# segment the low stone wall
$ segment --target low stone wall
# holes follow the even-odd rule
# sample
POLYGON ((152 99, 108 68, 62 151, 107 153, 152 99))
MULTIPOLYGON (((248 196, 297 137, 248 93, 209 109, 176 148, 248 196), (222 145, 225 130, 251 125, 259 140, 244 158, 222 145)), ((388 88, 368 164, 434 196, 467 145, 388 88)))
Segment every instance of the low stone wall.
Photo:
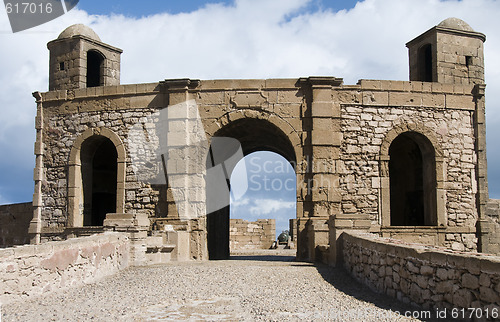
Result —
POLYGON ((250 222, 242 219, 230 219, 230 250, 251 249, 269 249, 275 239, 275 219, 260 219, 254 222, 250 222))
POLYGON ((7 247, 17 245, 29 244, 30 241, 28 231, 30 222, 33 217, 33 209, 32 202, 25 203, 4 205, 0 205, 0 247, 7 247))
POLYGON ((460 309, 479 308, 484 311, 500 313, 500 257, 474 253, 460 253, 443 250, 423 245, 407 244, 401 241, 378 237, 364 233, 349 233, 342 234, 342 251, 344 266, 354 277, 374 290, 396 298, 406 303, 412 303, 427 309, 434 308, 449 309, 460 309))
POLYGON ((129 253, 130 247, 128 238, 125 234, 109 232, 102 234, 56 242, 50 242, 39 245, 29 245, 10 248, 0 249, 0 303, 5 303, 51 292, 96 281, 102 277, 111 275, 129 266, 129 253))

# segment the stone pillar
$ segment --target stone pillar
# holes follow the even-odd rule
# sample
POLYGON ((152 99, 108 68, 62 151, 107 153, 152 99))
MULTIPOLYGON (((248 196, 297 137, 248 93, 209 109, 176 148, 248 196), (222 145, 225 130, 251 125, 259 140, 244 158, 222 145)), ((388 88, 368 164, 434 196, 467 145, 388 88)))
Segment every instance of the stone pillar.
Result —
POLYGON ((147 233, 150 226, 150 221, 146 213, 133 214, 119 213, 108 213, 104 221, 103 226, 108 230, 112 230, 118 232, 123 232, 129 234, 130 244, 130 258, 132 265, 139 265, 146 262, 146 252, 147 248, 146 241, 147 233))
POLYGON ((200 81, 189 79, 172 79, 161 82, 164 91, 168 97, 167 117, 164 121, 165 137, 166 141, 162 151, 165 170, 168 175, 167 182, 167 219, 177 219, 188 223, 187 227, 190 241, 185 247, 186 255, 192 259, 208 259, 206 225, 206 196, 205 187, 206 159, 208 144, 195 99, 200 81))
POLYGON ((477 156, 476 171, 477 188, 476 199, 476 205, 478 213, 477 229, 478 245, 478 250, 482 252, 490 252, 489 247, 489 234, 495 231, 486 218, 486 206, 489 199, 487 176, 486 143, 485 105, 485 84, 478 84, 474 86, 473 92, 475 104, 474 127, 476 142, 476 152, 477 156))
POLYGON ((331 215, 328 221, 329 235, 329 246, 328 265, 335 267, 336 267, 338 262, 338 258, 337 257, 339 253, 337 251, 338 247, 340 246, 337 239, 337 233, 335 225, 335 215, 331 215))
POLYGON ((342 141, 340 111, 340 102, 334 99, 334 87, 342 85, 342 79, 331 77, 309 77, 298 80, 304 88, 307 104, 307 110, 304 116, 304 127, 308 135, 304 143, 305 158, 307 162, 304 175, 304 184, 306 188, 304 192, 304 220, 311 219, 306 235, 300 231, 302 225, 298 224, 298 258, 315 262, 318 246, 326 247, 328 243, 328 237, 322 237, 324 227, 327 232, 326 223, 329 217, 339 213, 341 198, 339 184, 338 164, 340 157, 340 145, 342 141), (306 244, 307 254, 302 250, 306 244), (318 225, 319 221, 324 224, 318 225))
POLYGON ((289 235, 292 242, 296 242, 297 236, 297 219, 295 218, 293 219, 289 219, 289 235))
MULTIPOLYGON (((168 94, 167 118, 163 120, 167 124, 162 124, 166 130, 166 141, 162 150, 162 156, 168 176, 169 193, 167 196, 168 210, 174 210, 172 203, 176 205, 175 209, 179 219, 184 220, 195 219, 205 215, 204 175, 206 151, 208 146, 198 110, 194 102, 194 97, 193 93, 199 84, 199 80, 181 79, 175 79, 162 82, 168 94)), ((174 218, 169 213, 168 218, 174 218)))
POLYGON ((308 244, 309 261, 313 262, 315 261, 322 262, 326 264, 329 261, 328 256, 329 232, 328 222, 328 218, 310 218, 308 226, 309 234, 309 246, 308 244))
POLYGON ((43 133, 43 113, 42 96, 38 91, 32 94, 35 97, 37 105, 37 114, 35 119, 36 139, 34 151, 35 155, 34 184, 35 184, 33 198, 33 217, 30 223, 28 232, 29 234, 31 244, 39 244, 41 237, 41 230, 42 224, 41 219, 42 205, 43 207, 42 198, 42 182, 44 177, 43 158, 44 154, 43 133))
POLYGON ((190 221, 189 230, 190 228, 189 249, 190 253, 189 255, 191 260, 204 260, 208 259, 207 237, 206 224, 206 216, 190 221))

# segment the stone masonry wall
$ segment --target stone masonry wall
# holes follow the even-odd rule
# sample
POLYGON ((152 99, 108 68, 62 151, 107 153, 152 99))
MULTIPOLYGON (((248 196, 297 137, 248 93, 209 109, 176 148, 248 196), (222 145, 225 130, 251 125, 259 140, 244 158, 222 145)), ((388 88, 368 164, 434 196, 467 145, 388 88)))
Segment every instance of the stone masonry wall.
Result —
MULTIPOLYGON (((474 119, 475 105, 472 86, 417 82, 362 80, 356 85, 341 85, 341 81, 329 79, 327 87, 314 87, 311 82, 288 80, 229 80, 217 81, 171 80, 158 83, 110 86, 43 93, 40 107, 44 119, 37 117, 37 124, 42 121, 43 139, 35 145, 43 150, 43 163, 37 171, 43 175, 36 187, 40 189, 41 229, 44 236, 61 233, 69 222, 70 214, 77 213, 83 205, 68 204, 68 200, 81 191, 68 190, 68 164, 71 149, 78 137, 92 129, 102 128, 111 130, 123 142, 125 174, 124 182, 119 182, 120 195, 118 200, 124 213, 144 213, 151 217, 175 220, 181 218, 169 188, 140 180, 133 166, 134 155, 146 154, 145 146, 155 146, 151 129, 155 123, 164 124, 159 114, 187 101, 195 101, 207 139, 220 134, 239 135, 238 126, 245 127, 243 122, 253 120, 260 126, 264 121, 277 126, 269 134, 278 134, 275 145, 269 143, 269 139, 256 133, 244 144, 249 151, 257 147, 282 148, 288 158, 297 162, 297 190, 298 244, 308 244, 304 233, 309 217, 318 217, 321 222, 334 212, 339 222, 354 216, 357 221, 352 226, 384 234, 392 228, 386 219, 388 215, 387 199, 382 192, 387 189, 381 152, 387 138, 396 130, 419 131, 424 135, 431 134, 434 147, 439 153, 439 175, 437 199, 439 225, 432 226, 433 243, 459 250, 477 250, 476 225, 478 214, 476 202, 477 184, 474 119), (131 149, 131 143, 138 143, 131 130, 138 127, 145 144, 135 144, 137 150, 131 149), (313 189, 306 187, 312 181, 313 189)), ((199 214, 205 215, 205 208, 192 206, 186 213, 195 217, 199 214)), ((206 231, 203 221, 198 219, 192 231, 206 231)), ((198 204, 203 204, 205 194, 196 194, 198 204)), ((203 186, 203 177, 195 172, 197 181, 203 186)), ((173 122, 171 127, 182 126, 173 122)), ((157 168, 150 167, 154 173, 157 168)))
MULTIPOLYGON (((105 97, 92 101, 80 100, 80 95, 87 97, 94 88, 75 90, 71 95, 76 98, 76 102, 69 102, 58 108, 52 106, 52 101, 63 91, 56 91, 45 94, 44 113, 44 158, 45 180, 42 197, 43 208, 42 213, 43 229, 61 229, 67 226, 67 166, 71 149, 76 139, 88 128, 105 127, 119 135, 123 142, 126 149, 128 149, 128 132, 135 125, 143 123, 163 105, 163 102, 150 103, 156 95, 145 95, 144 93, 152 93, 157 84, 141 84, 112 87, 113 89, 136 95, 135 99, 123 100, 110 100, 105 97)), ((129 213, 146 213, 150 216, 154 216, 156 211, 155 205, 158 201, 159 191, 152 188, 149 184, 138 182, 129 158, 127 157, 126 179, 125 186, 126 192, 124 210, 129 213)))
POLYGON ((474 229, 477 219, 477 213, 475 196, 477 188, 475 167, 477 156, 474 147, 474 133, 472 97, 468 98, 464 93, 470 92, 472 87, 451 86, 447 89, 441 88, 431 89, 428 84, 417 82, 380 82, 362 79, 360 87, 366 90, 360 93, 355 91, 351 92, 353 104, 341 104, 342 119, 341 130, 343 135, 339 165, 342 206, 341 213, 348 215, 362 215, 370 219, 373 227, 380 225, 381 207, 380 155, 382 142, 391 130, 411 124, 419 133, 431 133, 437 141, 435 149, 439 149, 442 153, 444 167, 443 171, 444 181, 445 224, 448 230, 442 245, 457 250, 477 250, 477 240, 474 229), (370 86, 374 86, 372 91, 366 91, 370 86))
POLYGON ((40 245, 29 245, 12 248, 0 249, 0 303, 5 303, 51 292, 96 281, 100 278, 111 275, 129 266, 129 242, 127 237, 120 233, 106 233, 89 237, 77 238, 65 241, 44 243, 40 245))
POLYGON ((440 249, 412 244, 408 244, 364 233, 343 233, 342 253, 345 267, 354 277, 374 290, 396 298, 406 303, 413 303, 426 309, 435 308, 458 309, 479 308, 485 313, 500 312, 500 257, 492 256, 476 253, 469 254, 447 251, 440 249))
POLYGON ((425 109, 406 107, 367 107, 343 106, 343 130, 344 140, 342 146, 343 156, 342 160, 344 173, 341 180, 343 200, 342 207, 343 213, 361 213, 370 215, 370 219, 376 220, 377 212, 377 190, 378 186, 375 179, 379 176, 378 158, 382 141, 388 131, 401 123, 418 121, 435 132, 440 140, 443 153, 447 159, 447 179, 449 183, 447 196, 448 226, 472 226, 475 221, 473 185, 475 154, 471 111, 447 110, 432 108, 425 109))
POLYGON ((27 203, 4 205, 0 206, 0 247, 5 247, 17 245, 29 244, 30 241, 28 233, 29 224, 33 216, 33 207, 31 202, 27 203))
MULTIPOLYGON (((44 184, 42 188, 42 220, 44 232, 63 230, 68 221, 67 168, 70 152, 75 140, 87 130, 101 127, 111 130, 121 138, 126 154, 126 167, 124 213, 147 213, 149 217, 170 216, 177 212, 176 206, 173 202, 171 190, 159 185, 151 185, 140 179, 134 169, 130 158, 155 148, 158 142, 148 142, 157 139, 154 135, 154 122, 160 122, 159 113, 175 102, 161 92, 161 83, 109 86, 94 88, 86 88, 67 91, 54 91, 43 93, 43 116, 44 184), (145 131, 139 133, 145 141, 142 149, 136 136, 131 136, 131 130, 138 126, 145 131), (137 148, 132 152, 131 145, 137 148)), ((248 113, 250 117, 260 115, 268 116, 273 121, 272 115, 279 114, 281 119, 286 120, 286 124, 301 129, 300 110, 303 98, 296 95, 298 89, 294 87, 295 79, 281 81, 263 81, 264 85, 257 81, 250 86, 271 86, 271 89, 258 92, 252 91, 250 101, 255 97, 266 96, 262 106, 248 106, 247 97, 233 90, 223 90, 240 84, 222 81, 203 83, 196 98, 200 115, 206 132, 212 135, 214 124, 229 122, 223 117, 232 118, 248 113), (276 84, 287 87, 278 95, 276 84)))
POLYGON ((250 222, 242 219, 230 219, 230 250, 251 249, 269 249, 275 239, 275 219, 260 219, 254 222, 250 222))

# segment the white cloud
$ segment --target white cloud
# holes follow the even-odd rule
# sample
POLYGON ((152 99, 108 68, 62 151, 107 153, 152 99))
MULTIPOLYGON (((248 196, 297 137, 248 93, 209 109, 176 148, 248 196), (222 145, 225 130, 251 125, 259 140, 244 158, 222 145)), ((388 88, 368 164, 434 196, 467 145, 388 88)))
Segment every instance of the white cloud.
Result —
MULTIPOLYGON (((272 199, 256 198, 252 195, 235 201, 231 201, 231 211, 236 212, 239 214, 248 215, 252 217, 255 217, 263 215, 271 215, 275 217, 282 214, 287 212, 287 210, 295 208, 295 201, 288 201, 280 199, 272 199)), ((295 215, 290 216, 286 216, 286 218, 291 217, 295 217, 295 215)))
MULTIPOLYGON (((253 201, 253 205, 249 208, 249 212, 254 216, 262 216, 271 214, 288 209, 293 209, 296 204, 294 201, 287 201, 271 199, 257 199, 253 201)), ((294 213, 293 215, 289 217, 295 217, 294 213)))
MULTIPOLYGON (((500 163, 500 153, 490 153, 496 149, 493 139, 500 134, 500 93, 500 49, 500 0, 484 0, 441 1, 435 0, 368 0, 359 3, 352 10, 335 13, 330 11, 300 11, 311 1, 305 0, 237 0, 232 6, 210 5, 191 13, 155 15, 138 19, 119 15, 105 16, 92 16, 83 11, 75 9, 54 21, 24 32, 11 34, 6 14, 0 9, 0 114, 0 171, 6 171, 7 166, 16 165, 31 173, 33 165, 34 119, 36 107, 30 92, 48 89, 48 51, 45 45, 68 26, 75 23, 83 23, 91 26, 105 43, 122 48, 122 83, 153 82, 168 78, 188 77, 205 79, 222 78, 260 78, 297 77, 315 75, 331 75, 344 78, 346 83, 353 84, 360 78, 408 80, 408 61, 405 43, 452 15, 467 21, 474 29, 488 35, 485 46, 486 68, 489 165, 493 167, 500 163)), ((24 200, 33 193, 28 185, 25 195, 17 198, 24 200)), ((8 181, 0 178, 0 187, 9 185, 8 181)))
POLYGON ((250 199, 248 198, 241 198, 241 199, 234 200, 236 201, 231 200, 231 206, 234 207, 241 207, 246 206, 250 203, 250 199))

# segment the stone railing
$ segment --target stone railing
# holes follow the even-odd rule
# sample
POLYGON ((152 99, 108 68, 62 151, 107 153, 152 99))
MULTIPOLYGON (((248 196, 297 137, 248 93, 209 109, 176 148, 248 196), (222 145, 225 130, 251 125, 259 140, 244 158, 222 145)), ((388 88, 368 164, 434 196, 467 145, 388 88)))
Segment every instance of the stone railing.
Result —
POLYGON ((93 282, 103 277, 111 275, 129 266, 129 258, 130 246, 128 236, 122 233, 108 232, 103 234, 57 242, 50 242, 39 245, 28 245, 4 249, 0 249, 0 303, 6 303, 12 301, 35 296, 71 287, 93 282))
MULTIPOLYGON (((461 253, 453 252, 422 245, 408 244, 401 241, 382 238, 366 233, 349 233, 342 234, 342 254, 345 268, 357 279, 374 290, 396 298, 406 303, 415 304, 426 309, 436 308, 447 309, 449 314, 454 310, 458 317, 468 317, 459 314, 469 314, 475 308, 479 309, 483 315, 492 318, 493 311, 500 317, 500 257, 486 255, 475 253, 461 253)), ((474 316, 481 314, 476 311, 474 316)))

